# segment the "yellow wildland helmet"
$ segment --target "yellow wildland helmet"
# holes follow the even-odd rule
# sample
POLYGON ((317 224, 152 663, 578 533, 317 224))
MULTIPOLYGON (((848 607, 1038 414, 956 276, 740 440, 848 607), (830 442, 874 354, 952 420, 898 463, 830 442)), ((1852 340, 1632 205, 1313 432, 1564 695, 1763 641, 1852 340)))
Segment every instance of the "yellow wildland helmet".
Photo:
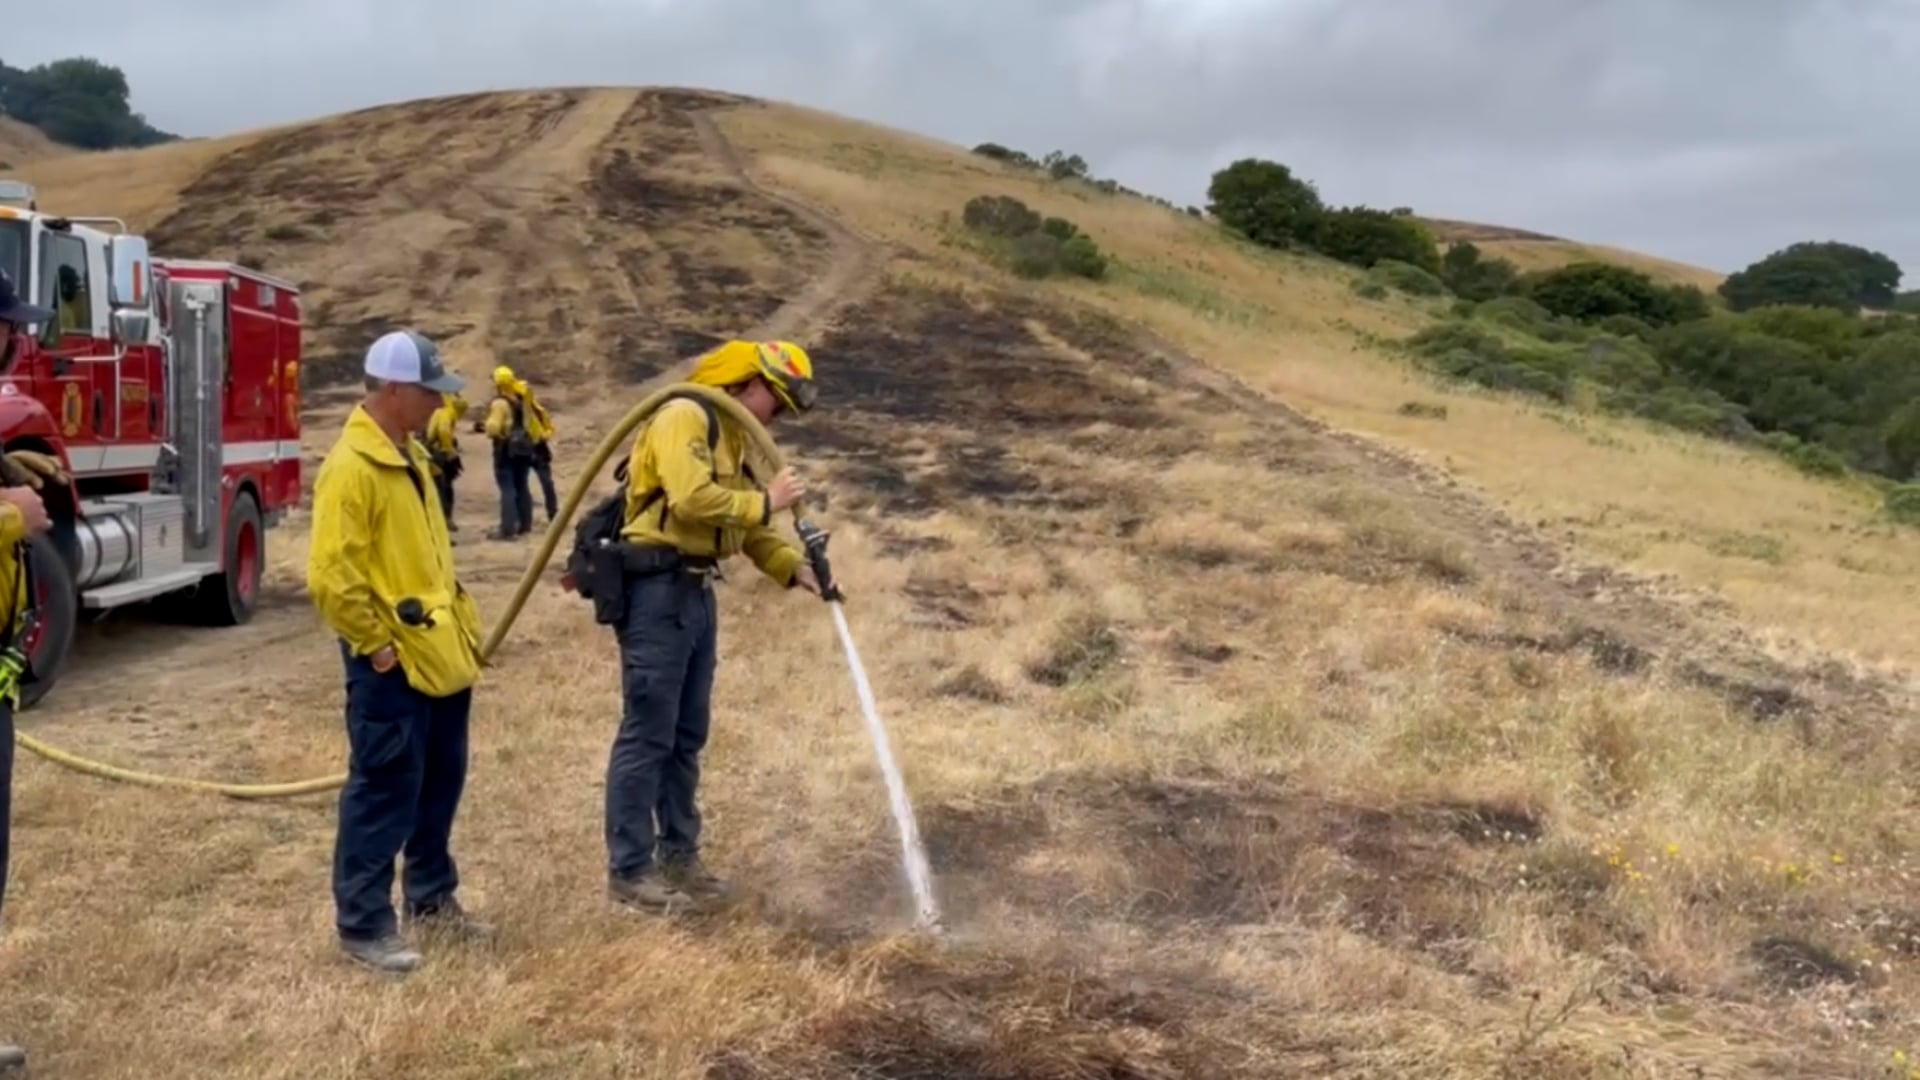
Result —
POLYGON ((758 373, 765 378, 775 394, 790 411, 798 413, 810 410, 816 405, 817 393, 813 379, 813 367, 807 351, 792 342, 775 341, 755 343, 758 362, 758 373))

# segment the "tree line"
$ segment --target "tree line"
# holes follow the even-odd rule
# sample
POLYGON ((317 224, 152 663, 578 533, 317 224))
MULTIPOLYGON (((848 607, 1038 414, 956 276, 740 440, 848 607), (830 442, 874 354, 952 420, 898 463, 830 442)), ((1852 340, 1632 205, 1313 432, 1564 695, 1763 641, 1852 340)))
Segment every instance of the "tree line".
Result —
POLYGON ((0 61, 0 113, 37 128, 54 141, 80 149, 99 150, 153 145, 176 140, 178 136, 159 130, 131 109, 129 85, 121 69, 90 58, 74 57, 19 70, 0 61))
POLYGON ((1263 247, 1311 251, 1371 270, 1356 288, 1376 297, 1389 288, 1457 299, 1447 319, 1406 342, 1413 354, 1434 370, 1489 386, 1640 415, 1688 429, 1769 446, 1806 471, 1839 476, 1851 468, 1895 481, 1920 480, 1920 317, 1920 293, 1899 294, 1902 269, 1886 254, 1839 241, 1802 241, 1773 252, 1725 278, 1712 298, 1695 286, 1665 284, 1636 269, 1589 260, 1530 274, 1465 242, 1441 247, 1410 211, 1326 206, 1315 187, 1280 163, 1243 158, 1213 174, 1208 212, 1225 227, 1263 247))

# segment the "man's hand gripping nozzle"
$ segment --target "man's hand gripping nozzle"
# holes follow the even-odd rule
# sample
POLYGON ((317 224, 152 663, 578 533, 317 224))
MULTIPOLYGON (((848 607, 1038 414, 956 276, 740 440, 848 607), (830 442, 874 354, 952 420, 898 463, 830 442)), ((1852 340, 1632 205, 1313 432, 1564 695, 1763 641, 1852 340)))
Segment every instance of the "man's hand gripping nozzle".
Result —
POLYGON ((796 531, 803 544, 808 562, 819 585, 821 599, 830 602, 840 602, 843 598, 832 576, 826 549, 830 535, 829 531, 821 529, 805 518, 795 518, 796 531))

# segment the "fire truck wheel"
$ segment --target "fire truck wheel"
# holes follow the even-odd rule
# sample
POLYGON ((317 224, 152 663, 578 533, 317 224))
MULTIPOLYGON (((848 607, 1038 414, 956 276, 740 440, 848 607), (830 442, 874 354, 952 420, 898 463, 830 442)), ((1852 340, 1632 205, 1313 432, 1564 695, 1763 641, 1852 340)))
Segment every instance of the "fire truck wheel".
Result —
POLYGON ((236 496, 226 525, 223 562, 227 570, 203 580, 193 599, 197 621, 216 626, 234 626, 248 622, 256 606, 263 564, 263 521, 252 493, 243 492, 236 496))
POLYGON ((33 572, 30 587, 39 610, 39 624, 23 646, 36 677, 20 687, 22 709, 30 708, 51 691, 63 669, 72 645, 78 620, 78 596, 68 564, 49 535, 40 533, 29 540, 33 572))

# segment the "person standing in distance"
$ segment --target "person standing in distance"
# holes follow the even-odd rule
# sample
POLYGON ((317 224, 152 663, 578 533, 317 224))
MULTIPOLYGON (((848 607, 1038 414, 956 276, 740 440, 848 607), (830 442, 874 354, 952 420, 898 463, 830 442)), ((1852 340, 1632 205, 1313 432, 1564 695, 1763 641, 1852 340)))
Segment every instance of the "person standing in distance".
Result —
POLYGON ((447 395, 460 393, 464 381, 444 368, 436 345, 416 332, 388 332, 372 344, 365 358, 366 397, 352 412, 316 475, 307 585, 321 617, 338 638, 345 671, 349 777, 340 797, 332 881, 340 945, 351 958, 386 973, 414 971, 422 959, 401 935, 391 900, 395 858, 404 855, 403 891, 409 923, 485 937, 492 929, 470 917, 454 897, 460 880, 449 839, 467 773, 470 699, 480 673, 478 607, 456 578, 446 518, 434 493, 428 454, 415 437, 447 395))
MULTIPOLYGON (((32 486, 0 486, 0 624, 8 642, 18 648, 29 603, 29 586, 23 554, 30 536, 48 531, 51 523, 42 500, 32 486)), ((11 792, 15 753, 14 712, 19 703, 17 674, 0 687, 0 915, 3 910, 10 858, 11 792)), ((54 311, 22 302, 9 275, 0 269, 0 373, 11 369, 19 342, 28 337, 28 326, 49 323, 55 316, 54 311)), ((24 1067, 28 1057, 22 1047, 0 1043, 0 1072, 24 1067)))
MULTIPOLYGON (((529 408, 525 386, 506 365, 496 367, 493 376, 496 392, 481 427, 492 442, 496 483, 501 495, 501 522, 497 529, 487 534, 490 539, 510 539, 530 532, 533 524, 533 502, 529 482, 530 474, 540 456, 537 445, 551 431, 543 426, 544 410, 537 412, 529 408)), ((549 519, 554 515, 550 495, 549 519)))
POLYGON ((467 402, 460 394, 447 394, 443 396, 443 405, 432 414, 426 428, 425 443, 450 534, 459 530, 453 518, 454 485, 463 470, 456 429, 457 422, 467 411, 467 402))
MULTIPOLYGON (((605 812, 610 895, 617 904, 640 910, 664 910, 723 895, 727 887, 705 869, 699 855, 701 820, 696 798, 700 754, 708 737, 717 643, 717 611, 710 576, 729 555, 744 552, 763 573, 783 586, 799 585, 817 594, 820 586, 802 551, 772 525, 773 515, 797 503, 805 489, 789 467, 760 491, 745 466, 746 434, 726 413, 714 408, 710 430, 707 402, 672 398, 652 415, 631 450, 620 551, 624 581, 624 612, 615 624, 622 672, 623 716, 610 753, 605 812)), ((725 390, 765 426, 781 413, 799 413, 815 405, 811 359, 791 342, 729 341, 699 361, 689 381, 725 390)))

